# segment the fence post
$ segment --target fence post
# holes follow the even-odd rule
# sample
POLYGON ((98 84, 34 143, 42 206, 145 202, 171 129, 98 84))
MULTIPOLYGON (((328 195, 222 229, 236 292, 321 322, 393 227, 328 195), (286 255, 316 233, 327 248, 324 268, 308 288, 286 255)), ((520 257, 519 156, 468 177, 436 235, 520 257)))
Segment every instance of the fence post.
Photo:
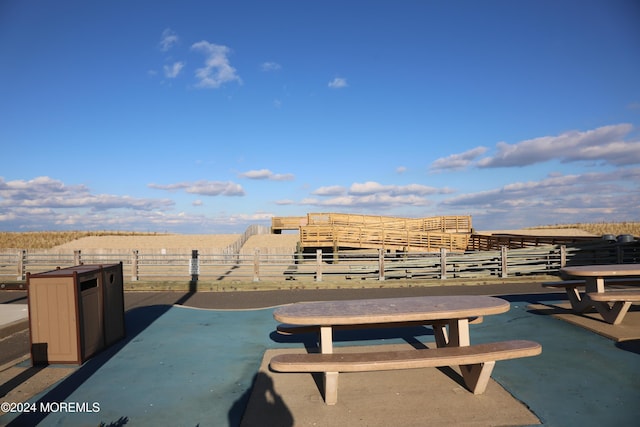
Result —
POLYGON ((508 247, 504 245, 502 246, 501 247, 501 277, 504 278, 508 277, 508 247))
POLYGON ((132 273, 131 280, 134 281, 138 281, 139 279, 139 267, 138 269, 139 261, 139 255, 138 250, 133 250, 132 253, 133 253, 132 262, 132 273))
POLYGON ((256 247, 254 251, 253 270, 253 281, 256 282, 260 281, 259 275, 260 265, 259 258, 260 250, 256 247))
POLYGON ((560 268, 566 267, 567 255, 566 245, 561 245, 560 248, 560 268))
POLYGON ((81 255, 81 250, 74 250, 74 264, 76 265, 80 265, 82 264, 81 255))
POLYGON ((190 262, 190 268, 191 282, 193 283, 198 281, 199 275, 199 263, 198 250, 192 250, 192 252, 190 262))
POLYGON ((27 250, 21 250, 18 254, 18 271, 17 280, 25 280, 25 267, 27 254, 27 250))
POLYGON ((384 261, 384 249, 378 249, 379 279, 379 281, 383 281, 385 280, 384 261))
POLYGON ((441 248, 440 250, 440 254, 441 274, 441 280, 445 280, 447 277, 447 270, 446 266, 447 262, 446 255, 447 251, 446 248, 441 248))
POLYGON ((316 281, 318 282, 322 282, 322 250, 317 248, 316 253, 316 281))

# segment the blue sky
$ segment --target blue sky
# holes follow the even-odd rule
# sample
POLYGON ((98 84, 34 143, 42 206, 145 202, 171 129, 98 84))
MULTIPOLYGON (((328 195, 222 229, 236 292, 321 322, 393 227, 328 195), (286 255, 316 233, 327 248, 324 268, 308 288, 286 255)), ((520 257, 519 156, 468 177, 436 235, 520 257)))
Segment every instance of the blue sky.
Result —
POLYGON ((475 228, 485 230, 580 222, 640 221, 640 2, 632 0, 530 1, 258 1, 35 1, 3 0, 0 11, 0 230, 127 230, 192 233, 238 233, 253 223, 270 224, 271 216, 295 216, 313 212, 343 212, 411 217, 472 214, 475 228))

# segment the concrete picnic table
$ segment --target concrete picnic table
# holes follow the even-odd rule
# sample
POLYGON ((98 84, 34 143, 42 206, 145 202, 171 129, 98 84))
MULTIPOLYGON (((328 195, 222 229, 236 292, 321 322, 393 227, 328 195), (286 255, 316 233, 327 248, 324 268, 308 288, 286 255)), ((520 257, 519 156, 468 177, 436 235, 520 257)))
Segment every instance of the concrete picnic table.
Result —
POLYGON ((469 321, 487 315, 506 313, 511 305, 503 299, 487 296, 425 296, 419 297, 352 300, 317 302, 303 302, 281 307, 275 310, 273 316, 278 321, 290 325, 315 326, 318 332, 320 354, 292 355, 280 355, 272 359, 271 366, 280 372, 324 372, 325 403, 331 405, 337 402, 337 384, 339 372, 345 372, 459 365, 464 379, 470 390, 477 394, 483 393, 495 361, 538 354, 541 350, 539 344, 527 341, 516 341, 470 346, 469 321), (433 328, 437 348, 399 352, 360 353, 355 355, 333 355, 333 329, 348 326, 358 328, 412 325, 429 323, 433 328))
POLYGON ((470 345, 469 330, 469 319, 507 312, 510 307, 508 302, 500 298, 485 296, 427 296, 419 297, 307 302, 296 303, 276 309, 273 316, 277 321, 293 325, 317 325, 320 331, 319 336, 320 349, 322 353, 333 353, 332 327, 346 325, 360 325, 364 328, 370 325, 415 322, 423 322, 427 324, 434 324, 434 333, 439 346, 450 345, 470 345), (446 326, 450 327, 447 335, 446 326))
POLYGON ((593 307, 598 311, 605 321, 614 325, 621 323, 632 303, 640 301, 640 288, 627 290, 606 290, 607 286, 614 284, 640 284, 640 264, 608 264, 604 265, 594 265, 563 267, 560 271, 561 275, 566 276, 584 278, 585 291, 581 294, 577 289, 578 283, 568 281, 565 288, 573 310, 579 313, 583 313, 593 307))

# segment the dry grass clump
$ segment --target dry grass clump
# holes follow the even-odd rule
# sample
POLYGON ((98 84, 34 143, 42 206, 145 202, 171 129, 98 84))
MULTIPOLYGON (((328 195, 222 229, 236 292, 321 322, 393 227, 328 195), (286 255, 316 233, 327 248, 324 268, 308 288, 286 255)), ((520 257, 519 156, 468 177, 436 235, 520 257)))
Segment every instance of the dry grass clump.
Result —
POLYGON ((89 251, 102 249, 109 250, 130 250, 135 249, 145 251, 161 250, 190 252, 192 250, 197 249, 202 251, 225 248, 239 239, 241 234, 175 234, 173 235, 159 235, 151 236, 147 235, 125 236, 90 236, 82 238, 56 246, 55 250, 78 250, 89 251))
POLYGON ((45 231, 41 232, 0 232, 0 248, 13 249, 49 249, 81 238, 93 236, 101 237, 106 236, 150 236, 165 235, 161 233, 130 232, 116 231, 45 231))
POLYGON ((608 223, 603 222, 601 223, 587 223, 565 224, 545 226, 530 227, 529 229, 579 229, 595 235, 600 235, 611 234, 615 236, 629 234, 635 236, 640 236, 640 222, 630 222, 608 223))

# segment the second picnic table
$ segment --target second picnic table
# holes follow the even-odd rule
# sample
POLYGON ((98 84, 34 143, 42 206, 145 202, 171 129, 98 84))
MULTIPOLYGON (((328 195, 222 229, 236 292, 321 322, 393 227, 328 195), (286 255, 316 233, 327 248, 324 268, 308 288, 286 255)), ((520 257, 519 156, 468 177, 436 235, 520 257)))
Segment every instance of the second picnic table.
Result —
POLYGON ((590 265, 565 267, 560 270, 561 275, 566 276, 584 278, 585 293, 581 294, 577 289, 580 283, 569 281, 563 286, 562 282, 553 286, 562 286, 566 288, 567 295, 573 310, 577 312, 584 312, 593 307, 598 311, 605 321, 615 325, 621 323, 628 310, 633 302, 640 302, 640 288, 619 290, 612 290, 606 291, 606 287, 612 284, 640 284, 640 264, 607 264, 605 265, 590 265))

